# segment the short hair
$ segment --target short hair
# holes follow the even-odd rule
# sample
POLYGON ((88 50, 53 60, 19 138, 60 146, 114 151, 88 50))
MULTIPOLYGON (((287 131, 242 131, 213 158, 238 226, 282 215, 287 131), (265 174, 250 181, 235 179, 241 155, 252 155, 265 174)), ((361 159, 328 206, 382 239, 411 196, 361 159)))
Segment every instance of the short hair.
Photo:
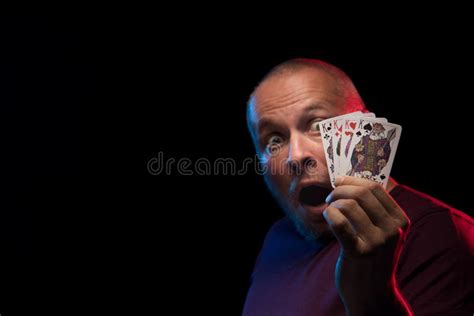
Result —
POLYGON ((343 71, 337 67, 321 60, 304 58, 297 58, 285 61, 275 66, 260 80, 253 90, 247 103, 247 121, 250 132, 253 136, 252 128, 249 121, 249 117, 250 105, 255 92, 260 85, 267 80, 276 76, 294 73, 298 71, 310 68, 316 69, 324 72, 333 77, 336 81, 336 92, 347 99, 352 106, 351 111, 366 111, 366 107, 361 97, 349 76, 343 71))

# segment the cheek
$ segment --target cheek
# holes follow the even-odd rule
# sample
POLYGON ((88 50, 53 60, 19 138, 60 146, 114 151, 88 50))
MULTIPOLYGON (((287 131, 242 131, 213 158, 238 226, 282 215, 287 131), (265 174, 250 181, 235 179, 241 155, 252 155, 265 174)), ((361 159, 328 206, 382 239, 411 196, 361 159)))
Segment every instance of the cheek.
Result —
POLYGON ((316 158, 318 163, 323 165, 326 166, 326 161, 323 145, 319 146, 315 149, 315 156, 316 158))
POLYGON ((322 173, 327 172, 327 164, 323 145, 320 143, 318 143, 318 145, 314 147, 313 151, 312 152, 312 157, 316 160, 318 168, 318 173, 322 173))
POLYGON ((291 180, 288 172, 288 168, 284 154, 280 154, 271 158, 267 160, 266 165, 266 171, 265 176, 273 185, 280 193, 284 193, 288 191, 288 188, 291 180))

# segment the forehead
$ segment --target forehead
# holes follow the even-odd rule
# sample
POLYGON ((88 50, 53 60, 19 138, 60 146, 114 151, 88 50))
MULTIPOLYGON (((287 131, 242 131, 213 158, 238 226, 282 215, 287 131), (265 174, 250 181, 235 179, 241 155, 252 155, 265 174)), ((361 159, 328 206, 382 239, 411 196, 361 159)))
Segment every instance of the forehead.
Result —
POLYGON ((335 111, 334 113, 342 111, 344 106, 344 97, 338 82, 335 77, 323 71, 311 68, 275 75, 262 82, 255 92, 251 100, 251 112, 253 112, 251 118, 254 122, 262 116, 283 112, 290 110, 295 110, 295 107, 307 105, 310 103, 314 103, 327 106, 327 110, 335 111))

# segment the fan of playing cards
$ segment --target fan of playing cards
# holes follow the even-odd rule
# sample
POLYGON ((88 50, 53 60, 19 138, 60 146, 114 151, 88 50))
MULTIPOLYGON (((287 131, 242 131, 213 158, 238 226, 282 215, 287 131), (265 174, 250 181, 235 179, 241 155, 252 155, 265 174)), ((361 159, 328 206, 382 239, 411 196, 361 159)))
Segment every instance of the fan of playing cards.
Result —
POLYGON ((320 123, 320 130, 332 186, 335 187, 335 178, 340 175, 346 175, 364 178, 380 183, 386 188, 402 129, 400 125, 390 123, 384 118, 376 118, 373 113, 363 113, 359 111, 327 119, 320 123))

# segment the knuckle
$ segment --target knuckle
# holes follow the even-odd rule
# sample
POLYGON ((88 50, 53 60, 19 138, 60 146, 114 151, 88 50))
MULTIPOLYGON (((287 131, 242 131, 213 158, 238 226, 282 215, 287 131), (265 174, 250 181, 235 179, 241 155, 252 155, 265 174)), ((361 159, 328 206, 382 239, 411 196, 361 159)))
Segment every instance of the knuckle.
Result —
POLYGON ((379 190, 381 187, 378 183, 374 182, 372 183, 371 183, 367 186, 368 190, 375 192, 379 190))
POLYGON ((382 248, 389 244, 391 244, 396 240, 398 240, 399 234, 398 229, 394 227, 391 228, 387 230, 389 231, 381 231, 374 236, 373 243, 374 248, 382 248))
POLYGON ((405 216, 404 215, 401 222, 401 226, 404 230, 405 229, 411 226, 411 222, 409 218, 405 216))
POLYGON ((390 223, 393 222, 393 218, 386 212, 381 212, 380 214, 381 218, 380 222, 384 223, 386 222, 390 223))
POLYGON ((358 187, 353 191, 355 191, 354 193, 359 196, 364 195, 368 193, 369 193, 369 189, 366 187, 358 187))
POLYGON ((349 209, 353 209, 357 207, 358 205, 359 204, 355 201, 356 200, 350 199, 346 201, 347 205, 347 206, 349 209))
POLYGON ((354 209, 358 205, 356 201, 352 199, 341 199, 341 200, 336 201, 334 206, 345 210, 349 210, 354 209))
POLYGON ((340 195, 342 191, 343 193, 345 189, 346 188, 339 186, 335 188, 334 189, 332 192, 332 194, 336 194, 340 195))
POLYGON ((388 244, 393 245, 397 243, 400 237, 400 229, 395 227, 394 226, 384 237, 384 242, 383 246, 388 245, 388 244))
POLYGON ((398 239, 400 235, 400 228, 395 226, 389 231, 389 233, 387 235, 387 240, 389 240, 398 239))
POLYGON ((397 227, 399 227, 403 229, 406 228, 407 224, 407 221, 406 220, 402 218, 403 219, 399 219, 395 222, 397 222, 397 227))
POLYGON ((340 221, 334 221, 332 225, 334 228, 335 229, 339 231, 343 231, 346 227, 347 225, 346 221, 342 220, 338 220, 340 221))
POLYGON ((404 230, 409 227, 411 223, 409 219, 405 216, 402 216, 396 220, 397 227, 402 228, 404 230))
POLYGON ((332 203, 325 209, 324 213, 325 211, 326 215, 330 217, 331 216, 333 212, 333 208, 332 203))
POLYGON ((392 248, 398 241, 400 237, 399 229, 395 227, 384 230, 379 230, 373 233, 372 237, 367 242, 365 249, 366 254, 372 254, 380 251, 384 251, 392 248))
POLYGON ((358 190, 358 192, 356 192, 358 200, 359 199, 363 199, 368 200, 372 194, 371 190, 367 187, 363 187, 358 190))

